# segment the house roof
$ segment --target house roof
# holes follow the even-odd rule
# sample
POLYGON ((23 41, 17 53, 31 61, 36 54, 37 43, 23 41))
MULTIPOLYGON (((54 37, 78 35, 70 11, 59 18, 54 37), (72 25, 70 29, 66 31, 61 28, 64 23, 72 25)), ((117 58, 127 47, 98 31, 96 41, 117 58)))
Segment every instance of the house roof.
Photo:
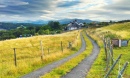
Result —
POLYGON ((80 26, 78 22, 76 21, 72 21, 74 22, 70 22, 67 26, 70 27, 79 27, 80 26))

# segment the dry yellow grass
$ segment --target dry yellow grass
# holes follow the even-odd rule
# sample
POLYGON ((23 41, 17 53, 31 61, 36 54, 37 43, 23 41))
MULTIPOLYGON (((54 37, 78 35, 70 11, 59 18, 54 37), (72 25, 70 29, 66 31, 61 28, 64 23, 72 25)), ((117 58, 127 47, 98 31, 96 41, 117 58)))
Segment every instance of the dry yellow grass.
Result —
POLYGON ((68 46, 68 42, 72 42, 73 44, 72 46, 76 48, 78 44, 79 46, 81 45, 80 36, 80 31, 76 30, 76 31, 69 32, 61 34, 55 35, 45 35, 37 36, 26 38, 22 38, 14 39, 10 40, 0 41, 0 73, 0 77, 5 78, 15 78, 20 77, 20 76, 37 68, 46 65, 48 63, 52 62, 59 59, 59 58, 63 58, 63 56, 67 56, 67 55, 71 54, 72 50, 67 48, 68 46), (14 48, 16 48, 17 60, 17 67, 15 67, 14 62, 14 48), (42 40, 43 52, 43 59, 41 59, 42 52, 41 47, 40 41, 41 42, 42 40), (63 53, 61 50, 61 42, 62 40, 63 48, 63 53), (49 48, 49 52, 48 54, 48 50, 49 48))

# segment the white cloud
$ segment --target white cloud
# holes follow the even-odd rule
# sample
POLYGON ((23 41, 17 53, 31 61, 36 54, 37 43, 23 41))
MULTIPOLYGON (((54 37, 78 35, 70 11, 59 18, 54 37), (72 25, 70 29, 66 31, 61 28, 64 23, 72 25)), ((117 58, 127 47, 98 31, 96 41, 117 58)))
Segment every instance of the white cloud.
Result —
POLYGON ((12 0, 8 1, 4 0, 1 0, 2 3, 0 3, 0 9, 2 8, 0 15, 0 21, 4 20, 35 20, 39 19, 46 20, 55 20, 67 18, 78 18, 85 19, 100 20, 104 21, 108 20, 116 20, 129 19, 130 15, 130 5, 129 0, 54 0, 56 1, 49 0, 45 0, 41 1, 43 0, 30 1, 26 2, 22 0, 12 0), (15 8, 9 7, 6 9, 8 10, 3 9, 5 7, 7 7, 8 6, 16 6, 15 8), (61 5, 59 7, 59 4, 63 4, 61 5), (25 8, 24 5, 27 5, 25 8), (5 15, 4 17, 1 15, 5 15), (67 3, 68 1, 68 5, 67 3), (11 17, 10 15, 11 13, 11 17), (8 16, 8 19, 7 18, 8 16))
POLYGON ((0 7, 6 7, 6 5, 0 5, 0 7))
POLYGON ((24 5, 28 5, 30 3, 18 0, 11 0, 5 1, 7 0, 1 0, 1 3, 2 5, 7 7, 8 6, 13 6, 24 5))

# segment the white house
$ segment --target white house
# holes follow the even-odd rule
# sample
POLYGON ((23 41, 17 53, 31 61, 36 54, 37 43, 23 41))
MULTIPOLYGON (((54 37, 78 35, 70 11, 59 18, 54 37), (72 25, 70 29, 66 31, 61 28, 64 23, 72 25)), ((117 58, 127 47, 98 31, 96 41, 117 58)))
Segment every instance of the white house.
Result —
POLYGON ((78 23, 77 20, 73 20, 75 21, 69 23, 67 26, 67 30, 75 30, 80 28, 82 28, 80 27, 85 25, 82 23, 78 23))

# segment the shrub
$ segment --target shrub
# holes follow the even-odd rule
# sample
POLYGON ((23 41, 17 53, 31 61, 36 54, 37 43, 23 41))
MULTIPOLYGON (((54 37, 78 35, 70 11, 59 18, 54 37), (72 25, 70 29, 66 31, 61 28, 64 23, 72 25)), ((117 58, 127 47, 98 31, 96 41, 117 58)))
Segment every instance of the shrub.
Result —
POLYGON ((111 39, 116 38, 120 38, 122 37, 113 33, 109 33, 105 35, 105 38, 109 37, 111 39))
POLYGON ((76 47, 72 47, 71 50, 73 51, 77 51, 77 48, 76 47))

